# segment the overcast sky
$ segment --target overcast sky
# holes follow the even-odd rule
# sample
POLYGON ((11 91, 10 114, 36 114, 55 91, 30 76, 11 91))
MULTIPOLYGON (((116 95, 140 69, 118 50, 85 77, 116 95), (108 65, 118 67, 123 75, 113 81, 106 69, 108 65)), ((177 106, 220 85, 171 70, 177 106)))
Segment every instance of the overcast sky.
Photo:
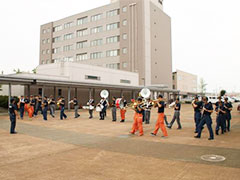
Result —
MULTIPOLYGON (((240 92, 240 9, 240 0, 164 0, 164 10, 172 19, 172 35, 173 57, 173 70, 179 69, 185 71, 195 74, 203 78, 208 84, 207 89, 212 92, 224 88, 229 92, 236 91, 240 92)), ((0 33, 0 71, 4 70, 4 74, 8 73, 12 73, 14 68, 26 71, 34 69, 38 65, 39 57, 39 51, 40 25, 91 9, 103 5, 108 4, 111 0, 16 0, 1 1, 0 10, 0 20, 1 24, 0 33)))

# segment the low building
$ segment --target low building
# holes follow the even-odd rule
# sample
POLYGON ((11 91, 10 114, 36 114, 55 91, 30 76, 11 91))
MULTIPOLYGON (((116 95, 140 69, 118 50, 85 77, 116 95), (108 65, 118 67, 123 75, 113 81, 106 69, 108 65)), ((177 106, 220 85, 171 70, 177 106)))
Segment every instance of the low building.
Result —
MULTIPOLYGON (((109 99, 111 99, 111 96, 120 97, 123 95, 129 101, 133 98, 135 99, 139 94, 139 93, 144 86, 139 85, 139 74, 134 72, 129 72, 120 70, 116 70, 73 62, 61 62, 61 63, 38 65, 36 74, 30 73, 25 73, 5 75, 0 75, 0 84, 7 87, 4 95, 17 96, 23 95, 27 96, 34 95, 48 96, 53 95, 55 99, 60 96, 64 96, 69 102, 75 95, 80 102, 80 105, 85 105, 89 98, 94 98, 97 103, 100 99, 100 93, 104 88, 110 92, 109 99), (17 88, 19 93, 20 94, 12 94, 17 88)), ((170 89, 165 85, 158 84, 156 85, 146 86, 152 91, 152 98, 156 98, 158 94, 163 94, 167 101, 172 97, 176 97, 178 91, 170 89)))
POLYGON ((173 84, 172 88, 175 90, 181 91, 180 92, 180 96, 183 98, 189 97, 193 96, 197 94, 197 75, 196 75, 179 70, 176 70, 176 72, 173 72, 172 76, 173 84))

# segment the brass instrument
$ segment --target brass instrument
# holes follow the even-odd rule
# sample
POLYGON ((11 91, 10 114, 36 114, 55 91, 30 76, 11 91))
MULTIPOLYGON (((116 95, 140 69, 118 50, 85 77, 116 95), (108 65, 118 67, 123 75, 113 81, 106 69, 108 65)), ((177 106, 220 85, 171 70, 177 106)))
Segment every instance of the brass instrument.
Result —
POLYGON ((63 99, 59 99, 57 102, 57 107, 59 107, 62 100, 63 99))
POLYGON ((52 101, 52 99, 48 98, 47 101, 49 105, 52 101))

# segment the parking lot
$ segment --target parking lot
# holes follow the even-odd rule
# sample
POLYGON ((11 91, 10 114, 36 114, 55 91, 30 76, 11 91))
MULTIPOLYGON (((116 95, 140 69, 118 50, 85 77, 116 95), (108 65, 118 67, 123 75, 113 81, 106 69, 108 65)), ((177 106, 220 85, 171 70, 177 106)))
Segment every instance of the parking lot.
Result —
MULTIPOLYGON (((239 179, 240 175, 240 113, 236 111, 236 103, 232 115, 232 131, 223 135, 215 136, 215 141, 209 141, 207 128, 204 129, 201 139, 194 139, 194 130, 193 111, 191 105, 183 105, 181 113, 182 130, 177 130, 177 124, 175 124, 171 130, 168 129, 169 138, 161 138, 161 130, 156 138, 150 135, 154 128, 157 117, 156 109, 152 110, 151 122, 148 126, 144 124, 144 136, 130 135, 129 132, 132 126, 133 110, 129 109, 127 111, 125 123, 120 123, 119 110, 118 113, 118 122, 111 122, 111 113, 108 109, 106 120, 100 122, 98 113, 94 112, 94 119, 88 119, 88 112, 84 110, 80 110, 81 117, 77 119, 74 118, 74 112, 67 112, 68 118, 62 121, 59 120, 59 111, 54 119, 49 116, 47 121, 43 121, 40 115, 36 118, 29 119, 27 116, 22 120, 17 121, 17 135, 9 135, 9 127, 10 123, 8 117, 5 115, 0 116, 0 179, 6 180, 15 179, 23 180, 34 179, 41 180, 50 179, 67 180, 71 179, 82 180, 136 180, 183 179, 223 179, 239 179), (226 161, 216 162, 211 162, 202 160, 202 155, 219 155, 225 157, 226 161)), ((173 114, 173 109, 166 109, 166 114, 170 122, 173 114)), ((213 117, 213 129, 215 129, 215 122, 216 116, 214 112, 213 117)))

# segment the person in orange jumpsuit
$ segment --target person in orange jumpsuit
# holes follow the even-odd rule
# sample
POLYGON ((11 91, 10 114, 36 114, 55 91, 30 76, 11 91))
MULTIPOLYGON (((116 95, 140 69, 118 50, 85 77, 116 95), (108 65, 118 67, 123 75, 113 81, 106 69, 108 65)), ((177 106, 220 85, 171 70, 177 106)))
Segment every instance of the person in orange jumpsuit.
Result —
POLYGON ((125 116, 126 112, 127 102, 124 98, 124 96, 122 96, 123 107, 120 108, 121 122, 120 120, 121 123, 125 122, 125 116))
POLYGON ((168 136, 166 128, 164 122, 164 112, 165 104, 163 100, 163 96, 161 95, 159 95, 158 98, 158 100, 156 104, 156 107, 158 107, 158 119, 156 123, 154 132, 151 133, 151 135, 156 136, 156 135, 158 132, 159 128, 161 128, 163 135, 162 137, 166 137, 168 136))
POLYGON ((143 115, 142 116, 143 108, 142 99, 140 96, 137 100, 137 104, 134 107, 135 112, 134 117, 134 122, 132 127, 132 131, 129 133, 134 134, 135 134, 136 131, 139 130, 139 136, 141 136, 145 133, 143 133, 143 129, 142 125, 143 115))

